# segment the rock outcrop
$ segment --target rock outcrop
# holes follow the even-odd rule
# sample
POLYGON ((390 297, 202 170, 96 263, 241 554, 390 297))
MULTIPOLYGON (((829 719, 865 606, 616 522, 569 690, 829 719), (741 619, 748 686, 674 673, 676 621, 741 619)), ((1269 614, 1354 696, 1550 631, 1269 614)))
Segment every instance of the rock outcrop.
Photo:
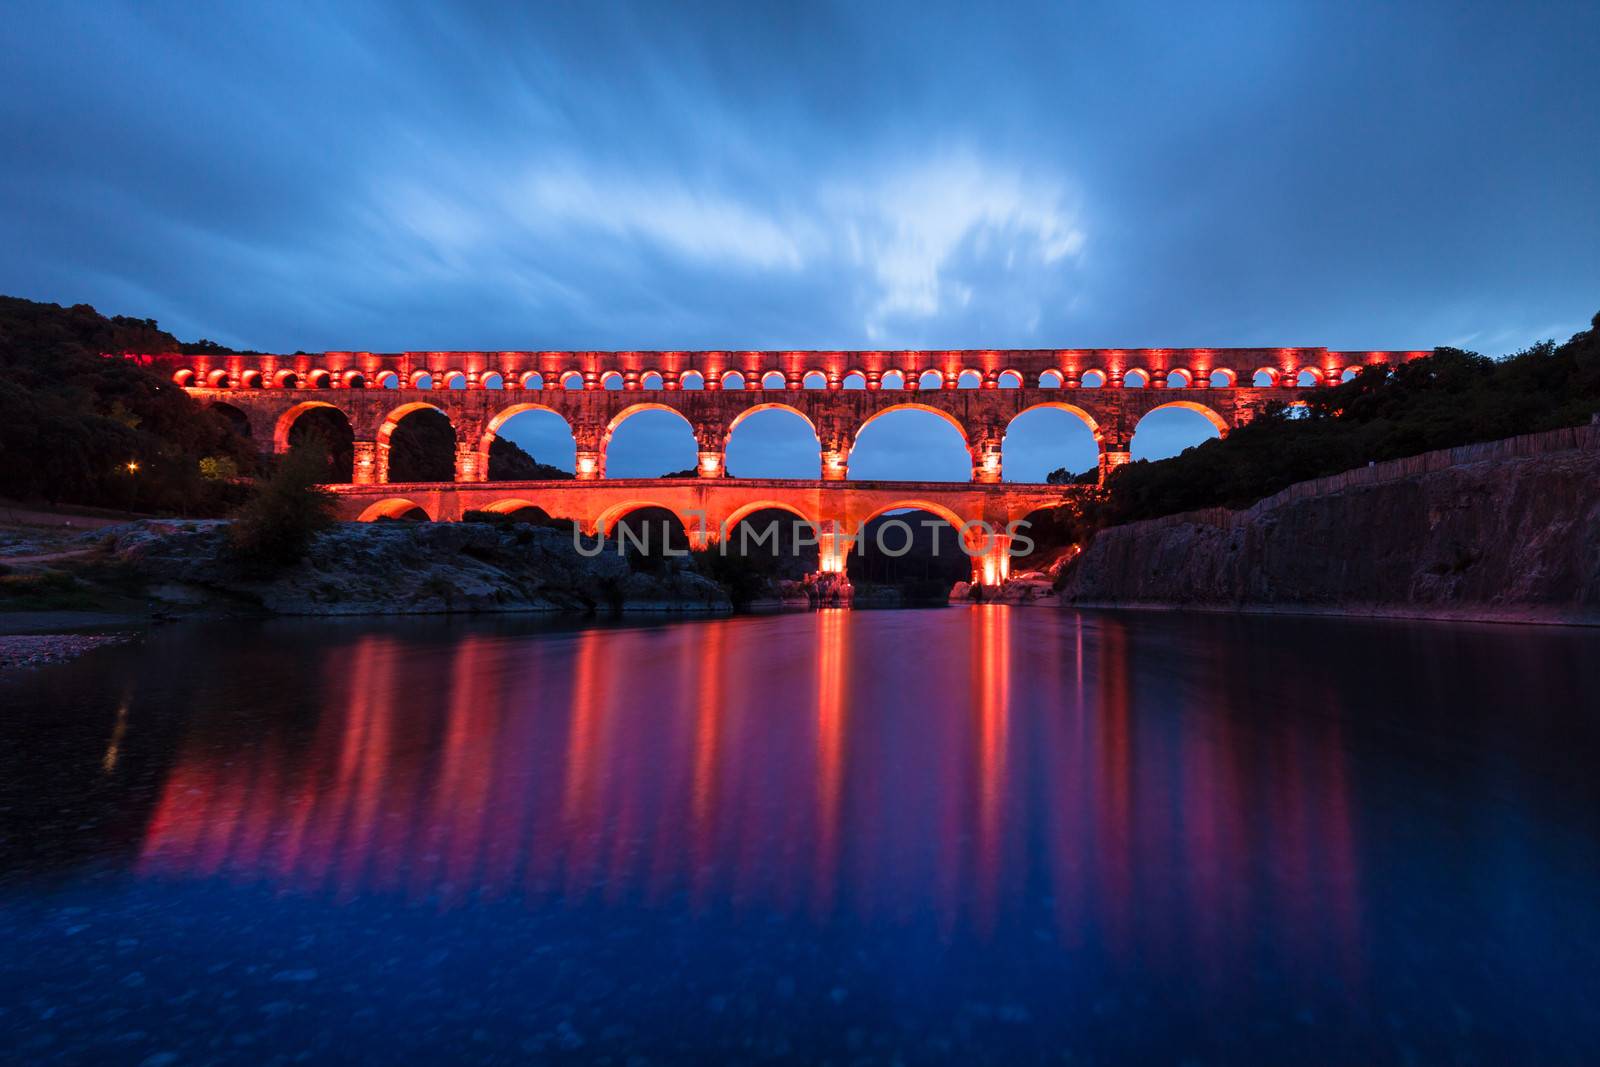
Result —
POLYGON ((611 550, 589 558, 579 554, 569 533, 535 526, 468 523, 341 523, 318 536, 306 560, 268 575, 253 573, 230 556, 224 521, 152 520, 108 528, 83 537, 101 548, 100 562, 117 566, 124 578, 141 582, 148 597, 175 606, 252 608, 275 614, 417 614, 463 612, 727 612, 731 607, 723 588, 676 559, 655 561, 650 569, 637 569, 611 550))
POLYGON ((1438 617, 1468 619, 1600 623, 1600 426, 1588 426, 1458 448, 1382 464, 1294 486, 1243 511, 1207 510, 1101 530, 1070 568, 1062 584, 1062 603, 1080 606, 1144 606, 1438 617))

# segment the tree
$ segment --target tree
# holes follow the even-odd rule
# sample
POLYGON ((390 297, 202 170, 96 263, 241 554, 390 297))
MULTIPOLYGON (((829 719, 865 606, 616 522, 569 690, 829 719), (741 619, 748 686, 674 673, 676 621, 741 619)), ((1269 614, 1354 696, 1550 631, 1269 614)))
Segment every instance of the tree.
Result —
POLYGON ((238 511, 229 532, 231 545, 236 556, 248 569, 267 570, 295 563, 304 557, 317 533, 334 522, 333 498, 319 483, 326 469, 327 457, 313 448, 296 447, 283 456, 272 476, 260 486, 255 496, 238 511))

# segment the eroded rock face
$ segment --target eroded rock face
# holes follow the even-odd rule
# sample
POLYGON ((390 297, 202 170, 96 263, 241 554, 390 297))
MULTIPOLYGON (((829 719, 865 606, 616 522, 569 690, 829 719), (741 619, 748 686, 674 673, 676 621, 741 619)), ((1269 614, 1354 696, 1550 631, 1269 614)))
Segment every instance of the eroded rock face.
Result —
POLYGON ((248 574, 228 552, 225 521, 157 521, 108 528, 87 537, 142 579, 151 595, 173 604, 237 602, 280 614, 335 614, 552 611, 584 613, 609 610, 723 612, 731 608, 722 588, 677 560, 667 561, 653 573, 635 573, 624 558, 609 552, 591 557, 580 556, 566 532, 528 525, 500 526, 472 523, 342 523, 319 535, 305 560, 265 578, 248 574))
POLYGON ((1354 485, 1296 497, 1291 490, 1241 513, 1205 512, 1103 530, 1071 567, 1063 591, 1063 603, 1325 611, 1466 618, 1600 623, 1600 449, 1580 448, 1550 454, 1487 460, 1366 485, 1354 485))

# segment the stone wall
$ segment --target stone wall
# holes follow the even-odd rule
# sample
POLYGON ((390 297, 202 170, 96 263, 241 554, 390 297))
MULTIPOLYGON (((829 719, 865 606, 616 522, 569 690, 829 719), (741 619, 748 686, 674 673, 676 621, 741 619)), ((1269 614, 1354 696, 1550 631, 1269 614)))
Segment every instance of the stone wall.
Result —
POLYGON ((1594 424, 1411 456, 1291 486, 1245 510, 1208 509, 1103 530, 1073 565, 1063 587, 1063 603, 1081 606, 1124 606, 1355 614, 1600 624, 1600 426, 1594 424))

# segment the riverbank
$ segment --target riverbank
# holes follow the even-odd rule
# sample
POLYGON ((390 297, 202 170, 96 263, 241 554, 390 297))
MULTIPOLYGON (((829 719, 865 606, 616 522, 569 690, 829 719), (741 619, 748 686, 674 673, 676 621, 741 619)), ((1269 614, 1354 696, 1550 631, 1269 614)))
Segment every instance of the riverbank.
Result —
POLYGON ((1063 606, 1330 615, 1475 621, 1600 625, 1600 426, 1590 425, 1423 454, 1294 485, 1244 510, 1208 509, 1101 530, 1068 570, 1061 589, 1063 606))

